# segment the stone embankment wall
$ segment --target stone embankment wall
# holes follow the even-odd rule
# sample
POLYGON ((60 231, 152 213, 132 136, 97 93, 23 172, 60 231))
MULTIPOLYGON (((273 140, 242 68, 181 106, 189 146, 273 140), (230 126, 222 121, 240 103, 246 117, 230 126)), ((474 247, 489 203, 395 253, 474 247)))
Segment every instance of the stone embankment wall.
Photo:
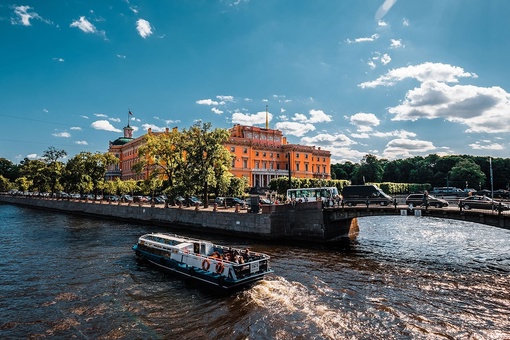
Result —
POLYGON ((213 208, 205 209, 186 208, 180 209, 176 207, 165 208, 161 206, 152 207, 148 205, 126 204, 89 202, 69 200, 46 199, 11 196, 0 196, 0 202, 29 206, 42 209, 54 210, 87 216, 102 217, 176 228, 186 228, 197 231, 204 231, 216 233, 245 235, 251 237, 271 240, 294 241, 324 242, 331 238, 346 236, 349 232, 349 226, 330 226, 326 220, 320 203, 304 203, 296 205, 281 205, 263 206, 260 213, 250 213, 243 210, 237 212, 233 209, 218 208, 215 212, 213 208))

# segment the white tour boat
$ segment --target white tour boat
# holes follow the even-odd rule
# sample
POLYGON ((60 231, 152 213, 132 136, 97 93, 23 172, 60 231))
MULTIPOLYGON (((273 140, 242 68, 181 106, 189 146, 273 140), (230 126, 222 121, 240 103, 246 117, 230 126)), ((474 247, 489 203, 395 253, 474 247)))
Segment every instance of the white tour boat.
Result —
POLYGON ((267 274, 272 273, 269 264, 270 256, 245 249, 236 249, 229 247, 217 245, 209 241, 189 238, 172 234, 159 233, 141 235, 133 248, 138 258, 168 270, 205 283, 213 285, 225 290, 237 288, 261 279, 267 274))

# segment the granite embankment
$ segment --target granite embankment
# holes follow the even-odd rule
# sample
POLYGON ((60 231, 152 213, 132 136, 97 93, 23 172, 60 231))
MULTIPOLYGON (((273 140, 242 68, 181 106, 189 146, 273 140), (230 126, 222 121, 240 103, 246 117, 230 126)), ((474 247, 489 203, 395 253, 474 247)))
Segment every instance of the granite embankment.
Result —
POLYGON ((133 204, 123 204, 104 202, 88 202, 76 200, 65 200, 16 196, 0 195, 0 203, 16 204, 36 208, 102 218, 108 218, 152 225, 165 226, 175 229, 184 228, 195 231, 236 235, 243 235, 247 237, 278 241, 302 241, 322 243, 344 238, 357 231, 356 221, 344 221, 331 223, 325 215, 320 203, 310 203, 295 205, 282 205, 262 206, 260 213, 253 213, 237 208, 210 207, 206 210, 202 207, 170 207, 133 204))

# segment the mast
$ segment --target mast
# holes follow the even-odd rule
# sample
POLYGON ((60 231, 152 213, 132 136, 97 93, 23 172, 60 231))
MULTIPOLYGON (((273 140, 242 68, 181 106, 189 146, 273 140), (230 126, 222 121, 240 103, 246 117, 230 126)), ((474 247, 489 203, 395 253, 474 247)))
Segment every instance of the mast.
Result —
POLYGON ((268 105, 266 105, 266 125, 265 127, 267 131, 268 128, 268 105))

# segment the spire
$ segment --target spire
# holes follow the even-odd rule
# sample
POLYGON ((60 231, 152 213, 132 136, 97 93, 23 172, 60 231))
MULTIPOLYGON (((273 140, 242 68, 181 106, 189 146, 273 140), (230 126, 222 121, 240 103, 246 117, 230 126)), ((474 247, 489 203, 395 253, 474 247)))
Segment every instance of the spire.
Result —
POLYGON ((266 127, 264 128, 268 129, 269 128, 268 125, 268 105, 266 105, 266 127))

